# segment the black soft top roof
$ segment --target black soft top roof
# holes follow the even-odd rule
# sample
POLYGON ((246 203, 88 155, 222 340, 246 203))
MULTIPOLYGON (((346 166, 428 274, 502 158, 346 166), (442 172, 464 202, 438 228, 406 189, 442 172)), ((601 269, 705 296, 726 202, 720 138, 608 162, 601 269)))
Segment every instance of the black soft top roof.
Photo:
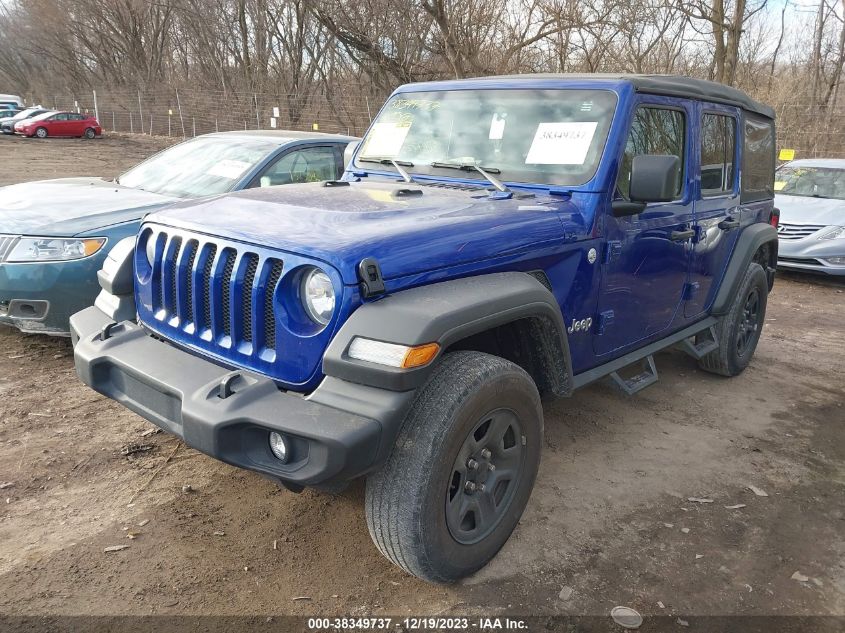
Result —
POLYGON ((611 73, 581 74, 571 73, 565 74, 541 73, 482 78, 478 79, 508 79, 517 80, 521 78, 528 80, 532 79, 589 80, 619 80, 632 84, 638 92, 668 96, 692 98, 733 105, 774 120, 775 112, 771 107, 756 101, 739 89, 712 81, 673 75, 662 75, 611 73))

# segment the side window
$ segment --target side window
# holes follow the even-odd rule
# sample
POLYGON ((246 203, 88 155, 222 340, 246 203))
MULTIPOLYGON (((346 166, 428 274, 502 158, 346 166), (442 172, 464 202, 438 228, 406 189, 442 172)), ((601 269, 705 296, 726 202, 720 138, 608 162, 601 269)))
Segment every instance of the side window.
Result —
MULTIPOLYGON (((635 113, 620 166, 617 182, 617 189, 623 197, 628 198, 630 187, 631 166, 634 157, 640 155, 676 155, 683 161, 685 156, 685 114, 679 110, 649 106, 640 106, 635 113)), ((680 179, 676 186, 676 196, 680 197, 682 186, 680 179)))
POLYGON ((774 194, 775 144, 775 134, 773 120, 749 113, 745 113, 743 128, 743 145, 741 191, 741 202, 747 202, 772 198, 774 194))
POLYGON ((701 131, 701 156, 700 154, 702 196, 718 195, 733 191, 734 185, 734 166, 736 125, 734 117, 723 115, 706 113, 702 116, 701 131))
POLYGON ((265 169, 257 182, 252 185, 264 187, 295 183, 316 182, 338 178, 336 154, 333 147, 307 147, 299 149, 293 150, 282 156, 277 162, 265 169))

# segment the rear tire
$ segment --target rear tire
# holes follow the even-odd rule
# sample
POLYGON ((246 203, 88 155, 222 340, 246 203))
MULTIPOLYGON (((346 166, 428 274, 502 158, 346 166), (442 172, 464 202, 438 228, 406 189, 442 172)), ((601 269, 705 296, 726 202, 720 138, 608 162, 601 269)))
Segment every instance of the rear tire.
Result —
POLYGON ((86 128, 84 132, 84 138, 90 140, 95 138, 96 137, 95 130, 92 128, 86 128))
POLYGON ((709 372, 730 377, 738 375, 748 366, 755 352, 764 323, 767 303, 768 283, 766 273, 758 263, 751 263, 748 268, 727 314, 722 317, 715 327, 719 347, 698 361, 700 368, 709 372))
POLYGON ((48 132, 46 128, 40 127, 38 128, 37 128, 35 132, 35 136, 40 139, 44 139, 48 137, 48 132))
POLYGON ((369 476, 366 485, 366 516, 371 537, 383 555, 407 572, 430 582, 452 582, 471 574, 488 563, 508 539, 522 515, 536 478, 542 445, 543 417, 539 393, 530 376, 520 367, 504 359, 479 352, 463 351, 446 354, 417 394, 403 424, 393 450, 383 469, 369 476))

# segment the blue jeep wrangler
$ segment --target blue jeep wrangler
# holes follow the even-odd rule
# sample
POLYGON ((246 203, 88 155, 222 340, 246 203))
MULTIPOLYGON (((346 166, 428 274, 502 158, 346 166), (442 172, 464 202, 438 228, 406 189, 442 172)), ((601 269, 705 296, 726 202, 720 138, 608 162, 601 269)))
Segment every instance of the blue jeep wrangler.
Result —
POLYGON ((707 371, 733 377, 749 364, 760 336, 777 256, 773 185, 775 142, 773 111, 734 88, 680 77, 540 75, 426 83, 401 86, 385 103, 341 181, 248 190, 208 200, 181 203, 146 217, 136 240, 117 245, 99 275, 102 291, 96 305, 72 317, 76 370, 83 381, 208 455, 267 476, 296 491, 305 486, 332 488, 366 476, 366 513, 370 534, 383 555, 410 573, 430 581, 451 582, 482 568, 505 543, 524 511, 538 471, 543 435, 542 395, 562 396, 605 376, 631 394, 656 381, 655 352, 680 345, 707 371))

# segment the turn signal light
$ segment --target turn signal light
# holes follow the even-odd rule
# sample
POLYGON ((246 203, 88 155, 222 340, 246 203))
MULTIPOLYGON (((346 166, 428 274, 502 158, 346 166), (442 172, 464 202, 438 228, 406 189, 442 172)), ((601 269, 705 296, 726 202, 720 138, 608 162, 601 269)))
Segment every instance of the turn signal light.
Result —
POLYGON ((349 357, 356 359, 397 368, 410 369, 423 366, 429 363, 436 357, 440 350, 439 344, 431 343, 415 346, 408 346, 357 337, 352 341, 348 351, 349 357))
POLYGON ((439 344, 435 343, 431 343, 409 348, 403 361, 402 368, 413 368, 426 365, 434 359, 438 353, 440 348, 439 344))

